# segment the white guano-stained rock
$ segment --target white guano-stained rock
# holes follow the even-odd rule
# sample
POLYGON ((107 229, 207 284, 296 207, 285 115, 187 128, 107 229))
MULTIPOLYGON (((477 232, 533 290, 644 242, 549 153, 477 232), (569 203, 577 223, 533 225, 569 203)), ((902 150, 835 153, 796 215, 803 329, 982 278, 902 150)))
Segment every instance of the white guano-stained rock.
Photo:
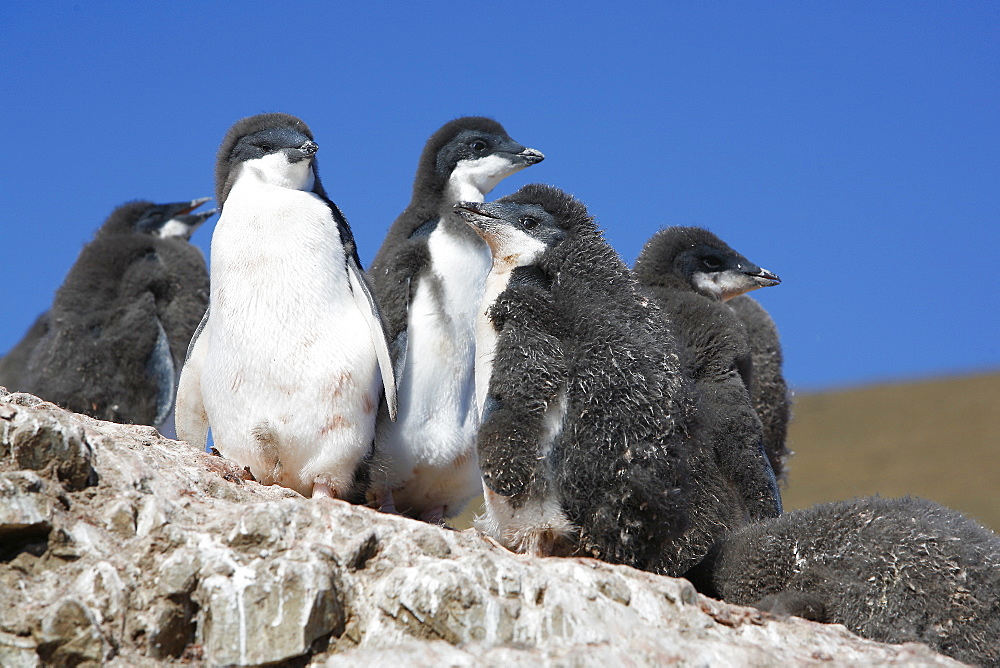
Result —
POLYGON ((784 620, 702 597, 688 582, 585 559, 539 559, 511 554, 473 531, 458 532, 336 501, 304 499, 293 491, 256 484, 229 462, 161 437, 150 427, 117 425, 66 412, 31 396, 0 393, 0 666, 308 665, 327 666, 414 665, 496 666, 725 665, 958 665, 920 645, 889 646, 860 639, 841 627, 820 625, 793 618, 784 620))

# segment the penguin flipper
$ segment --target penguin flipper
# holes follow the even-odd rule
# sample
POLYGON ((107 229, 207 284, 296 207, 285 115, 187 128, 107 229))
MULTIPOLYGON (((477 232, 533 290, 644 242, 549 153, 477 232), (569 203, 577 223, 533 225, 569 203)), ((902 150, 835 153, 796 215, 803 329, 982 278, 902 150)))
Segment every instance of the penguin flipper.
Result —
POLYGON ((176 373, 168 339, 165 331, 160 320, 156 318, 157 336, 153 349, 146 363, 146 368, 156 388, 155 412, 154 425, 159 428, 163 425, 173 406, 176 373))
POLYGON ((386 401, 390 419, 395 421, 397 413, 397 403, 395 375, 387 341, 386 328, 380 312, 364 276, 353 256, 347 255, 347 267, 352 290, 357 306, 368 322, 380 369, 386 401))
POLYGON ((201 375, 208 348, 208 337, 205 331, 208 325, 209 309, 205 314, 190 343, 184 365, 181 372, 176 395, 175 412, 175 429, 178 439, 186 441, 200 450, 205 450, 209 425, 208 418, 204 405, 201 388, 201 375))

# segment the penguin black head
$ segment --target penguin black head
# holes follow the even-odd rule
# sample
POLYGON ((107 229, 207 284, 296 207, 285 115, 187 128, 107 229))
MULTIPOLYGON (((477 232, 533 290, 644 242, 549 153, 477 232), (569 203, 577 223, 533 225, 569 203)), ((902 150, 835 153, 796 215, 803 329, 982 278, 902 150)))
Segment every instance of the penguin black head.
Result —
POLYGON ((415 191, 429 186, 418 177, 433 178, 434 186, 439 189, 451 184, 460 195, 472 186, 484 194, 490 192, 500 180, 526 167, 542 161, 545 157, 541 152, 525 147, 512 139, 500 123, 486 117, 462 117, 446 123, 429 139, 421 156, 415 191))
POLYGON ((252 170, 263 181, 273 185, 314 192, 326 198, 325 192, 320 184, 315 156, 318 147, 308 126, 298 118, 285 113, 268 113, 245 118, 234 124, 227 133, 218 151, 215 174, 217 202, 221 208, 238 176, 246 169, 252 170))
POLYGON ((147 201, 130 202, 116 208, 98 231, 96 237, 102 237, 119 234, 147 234, 161 238, 178 238, 188 241, 195 229, 217 212, 215 209, 195 214, 190 213, 212 198, 200 198, 190 201, 167 204, 157 204, 147 201))
POLYGON ((694 227, 670 227, 659 231, 646 243, 635 264, 635 272, 640 281, 645 284, 692 290, 709 298, 725 301, 755 289, 776 285, 781 282, 778 276, 754 264, 715 235, 705 229, 694 227))

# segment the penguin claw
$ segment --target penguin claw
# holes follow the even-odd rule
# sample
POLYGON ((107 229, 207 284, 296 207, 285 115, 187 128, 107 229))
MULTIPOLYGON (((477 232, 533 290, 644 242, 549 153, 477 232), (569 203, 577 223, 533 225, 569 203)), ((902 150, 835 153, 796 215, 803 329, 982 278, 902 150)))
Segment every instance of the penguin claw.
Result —
POLYGON ((438 526, 444 525, 444 506, 436 506, 421 513, 420 518, 423 521, 431 524, 440 525, 438 526))
POLYGON ((392 491, 387 488, 380 488, 375 494, 375 502, 377 505, 379 512, 397 515, 401 514, 395 506, 392 491))

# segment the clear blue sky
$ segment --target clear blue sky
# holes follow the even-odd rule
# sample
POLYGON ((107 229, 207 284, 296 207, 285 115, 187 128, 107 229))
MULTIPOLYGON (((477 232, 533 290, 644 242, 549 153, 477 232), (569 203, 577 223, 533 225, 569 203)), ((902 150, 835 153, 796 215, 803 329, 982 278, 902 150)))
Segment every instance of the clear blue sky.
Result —
MULTIPOLYGON (((303 117, 316 134, 323 184, 351 221, 365 265, 371 260, 388 226, 408 201, 416 160, 426 138, 445 121, 466 114, 490 115, 503 123, 514 138, 547 154, 544 162, 501 183, 495 197, 535 180, 555 184, 584 200, 629 264, 647 238, 664 224, 701 225, 710 228, 751 259, 782 277, 783 285, 754 293, 778 321, 786 353, 786 376, 798 390, 1000 368, 1000 302, 993 256, 1000 244, 1000 2, 974 2, 382 3, 237 3, 1 2, 0 10, 0 124, 5 129, 0 164, 0 197, 4 250, 0 352, 10 349, 49 302, 80 249, 114 207, 133 198, 169 202, 211 195, 215 151, 229 125, 242 116, 280 110, 303 117)), ((211 222, 194 236, 207 255, 211 222)))

